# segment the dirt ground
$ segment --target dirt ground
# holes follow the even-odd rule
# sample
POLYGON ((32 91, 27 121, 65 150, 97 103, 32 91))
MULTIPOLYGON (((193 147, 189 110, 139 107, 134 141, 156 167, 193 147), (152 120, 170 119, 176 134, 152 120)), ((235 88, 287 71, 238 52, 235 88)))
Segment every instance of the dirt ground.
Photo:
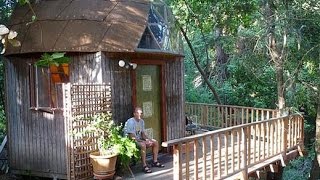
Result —
POLYGON ((12 180, 15 178, 13 177, 12 177, 8 174, 1 174, 0 176, 0 180, 12 180))
MULTIPOLYGON (((48 178, 31 177, 29 176, 30 177, 24 176, 17 176, 9 174, 1 174, 0 176, 0 180, 49 180, 48 178)), ((51 180, 53 179, 49 179, 51 180)))

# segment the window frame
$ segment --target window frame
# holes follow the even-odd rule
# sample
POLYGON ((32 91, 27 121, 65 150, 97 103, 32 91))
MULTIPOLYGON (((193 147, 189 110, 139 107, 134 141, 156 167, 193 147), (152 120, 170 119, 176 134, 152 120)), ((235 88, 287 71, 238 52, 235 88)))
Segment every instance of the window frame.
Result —
POLYGON ((51 73, 50 66, 46 67, 39 67, 34 64, 36 63, 30 63, 29 66, 29 91, 30 103, 29 105, 31 110, 42 111, 50 113, 52 113, 56 110, 63 109, 63 107, 59 107, 60 103, 59 105, 58 99, 59 101, 58 95, 63 94, 58 92, 59 86, 64 83, 68 83, 69 81, 69 73, 70 75, 69 65, 67 65, 67 75, 65 72, 64 76, 67 77, 64 82, 54 82, 52 76, 52 74, 58 74, 61 72, 55 73, 51 73), (43 97, 41 98, 47 102, 40 102, 41 97, 43 97))

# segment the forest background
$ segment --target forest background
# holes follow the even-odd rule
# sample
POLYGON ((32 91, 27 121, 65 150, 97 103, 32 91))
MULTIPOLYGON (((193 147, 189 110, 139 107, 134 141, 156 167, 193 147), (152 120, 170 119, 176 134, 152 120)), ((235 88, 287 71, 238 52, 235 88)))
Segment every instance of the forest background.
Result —
MULTIPOLYGON (((278 108, 283 113, 304 111, 305 115, 305 145, 310 155, 300 161, 296 164, 307 163, 312 167, 312 161, 315 156, 315 152, 320 152, 320 147, 317 142, 320 138, 320 109, 320 1, 315 0, 189 0, 166 0, 167 4, 171 7, 184 38, 185 68, 185 97, 187 102, 213 103, 266 108, 278 108)), ((4 107, 5 102, 4 95, 4 73, 3 56, 0 57, 0 139, 6 135, 6 123, 4 107)), ((0 24, 6 25, 9 21, 12 10, 18 4, 17 0, 0 0, 0 24)), ((301 176, 306 177, 307 175, 300 172, 288 171, 287 177, 301 176)), ((30 4, 28 0, 19 0, 20 5, 30 4)), ((299 168, 293 164, 289 169, 299 168)))

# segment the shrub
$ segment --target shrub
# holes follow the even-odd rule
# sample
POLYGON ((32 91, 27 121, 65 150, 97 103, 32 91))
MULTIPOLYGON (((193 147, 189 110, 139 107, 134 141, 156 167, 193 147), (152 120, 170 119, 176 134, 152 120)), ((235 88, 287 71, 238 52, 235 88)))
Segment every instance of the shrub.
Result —
POLYGON ((283 172, 282 179, 285 180, 306 180, 310 178, 310 174, 312 169, 313 164, 313 160, 315 156, 315 154, 314 150, 309 151, 309 155, 305 157, 300 157, 294 160, 290 161, 289 165, 285 167, 283 172))
POLYGON ((4 109, 2 105, 0 105, 0 141, 1 143, 4 138, 6 134, 6 120, 5 113, 4 109))

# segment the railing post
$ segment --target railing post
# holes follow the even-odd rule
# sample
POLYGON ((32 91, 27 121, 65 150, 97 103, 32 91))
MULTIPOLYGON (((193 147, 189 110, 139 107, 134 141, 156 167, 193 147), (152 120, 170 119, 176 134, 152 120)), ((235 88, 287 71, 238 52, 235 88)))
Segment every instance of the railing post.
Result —
POLYGON ((182 164, 181 159, 182 161, 181 155, 182 151, 181 153, 181 143, 177 144, 174 144, 173 147, 173 162, 174 160, 173 164, 174 168, 173 169, 174 176, 174 180, 181 180, 182 178, 182 164))
POLYGON ((244 148, 243 146, 243 171, 241 173, 241 177, 242 175, 241 179, 243 180, 247 180, 248 176, 248 158, 249 158, 250 161, 250 157, 248 157, 248 153, 248 149, 246 149, 251 147, 247 144, 250 144, 250 126, 245 127, 241 128, 241 131, 243 143, 244 148))
POLYGON ((282 149, 282 156, 285 162, 286 160, 286 156, 288 141, 288 133, 290 133, 289 130, 289 117, 287 116, 288 117, 284 117, 282 125, 282 143, 281 147, 282 145, 281 151, 282 149))
POLYGON ((198 161, 198 139, 195 139, 194 142, 194 178, 197 179, 198 179, 199 171, 198 164, 199 166, 198 161))
POLYGON ((302 116, 298 116, 299 120, 299 126, 298 131, 300 131, 299 140, 299 145, 298 145, 300 156, 303 156, 304 148, 304 117, 302 116))
POLYGON ((203 124, 206 125, 208 125, 208 106, 206 105, 204 105, 202 111, 202 115, 201 119, 203 124))

